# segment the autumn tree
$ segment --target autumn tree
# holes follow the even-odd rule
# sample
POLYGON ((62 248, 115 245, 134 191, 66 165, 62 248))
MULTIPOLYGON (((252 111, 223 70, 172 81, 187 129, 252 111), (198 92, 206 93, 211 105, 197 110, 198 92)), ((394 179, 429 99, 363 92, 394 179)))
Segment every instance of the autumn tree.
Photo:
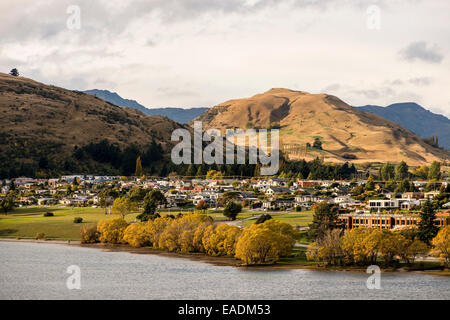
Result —
POLYGON ((114 244, 123 242, 123 238, 124 232, 128 225, 128 223, 122 218, 118 217, 110 219, 100 220, 97 225, 97 230, 99 233, 99 241, 106 243, 112 243, 114 244))
POLYGON ((226 255, 230 256, 234 256, 237 240, 242 231, 240 228, 233 226, 225 224, 221 224, 217 226, 212 225, 208 226, 208 227, 203 235, 202 243, 206 253, 213 256, 222 256, 226 255))
POLYGON ((373 191, 375 189, 375 185, 373 176, 369 176, 369 177, 364 187, 365 191, 373 191))
POLYGON ((201 200, 197 202, 196 207, 197 210, 206 210, 208 207, 208 205, 206 201, 202 200, 201 200))
POLYGON ((445 226, 447 227, 444 227, 440 230, 435 238, 433 238, 432 242, 433 248, 431 253, 435 256, 440 258, 444 265, 448 268, 450 267, 450 226, 445 226))
POLYGON ((261 224, 254 224, 244 230, 243 234, 240 236, 236 246, 236 252, 235 256, 241 260, 247 265, 254 264, 263 264, 276 262, 280 257, 289 255, 291 252, 295 241, 293 235, 293 227, 288 224, 273 220, 269 220, 261 224))
POLYGON ((135 205, 134 204, 129 198, 124 197, 120 197, 116 199, 113 201, 112 211, 114 214, 118 214, 120 215, 122 219, 133 210, 135 209, 135 205))
POLYGON ((323 237, 314 242, 309 245, 306 254, 308 260, 323 261, 330 265, 337 265, 341 260, 343 256, 341 241, 341 237, 342 231, 338 229, 332 230, 327 230, 323 236, 323 237))
POLYGON ((140 177, 143 175, 143 170, 141 161, 141 157, 139 155, 136 160, 135 175, 135 176, 140 177))

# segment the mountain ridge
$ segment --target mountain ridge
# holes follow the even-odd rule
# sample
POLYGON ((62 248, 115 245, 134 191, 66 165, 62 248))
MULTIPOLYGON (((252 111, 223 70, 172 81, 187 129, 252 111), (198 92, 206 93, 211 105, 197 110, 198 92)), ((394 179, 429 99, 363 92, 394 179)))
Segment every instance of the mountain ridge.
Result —
POLYGON ((434 113, 413 102, 404 102, 402 103, 395 103, 384 107, 375 105, 355 106, 357 109, 378 115, 390 121, 392 121, 402 126, 423 138, 428 138, 436 135, 439 139, 439 144, 446 149, 450 149, 450 119, 443 115, 434 113))
POLYGON ((140 104, 135 100, 122 98, 118 93, 107 90, 92 89, 83 91, 84 92, 93 95, 118 106, 122 106, 139 110, 144 114, 150 116, 154 115, 158 115, 167 117, 172 120, 181 123, 187 123, 208 109, 207 107, 203 107, 187 108, 186 109, 173 107, 157 108, 148 108, 140 104))

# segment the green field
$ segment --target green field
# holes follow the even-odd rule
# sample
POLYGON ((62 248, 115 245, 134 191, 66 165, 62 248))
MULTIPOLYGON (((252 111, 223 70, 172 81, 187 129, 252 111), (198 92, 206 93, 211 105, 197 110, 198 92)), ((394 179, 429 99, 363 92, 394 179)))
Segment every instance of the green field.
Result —
MULTIPOLYGON (((100 220, 119 216, 117 215, 104 215, 104 208, 79 207, 71 208, 60 206, 53 206, 49 207, 41 206, 31 206, 24 208, 16 208, 11 212, 6 215, 0 213, 0 237, 9 238, 35 238, 38 233, 44 233, 47 239, 58 240, 79 240, 81 227, 89 224, 98 222, 100 220), (72 222, 75 216, 83 218, 83 222, 78 224, 72 222), (52 212, 55 216, 49 217, 42 216, 46 212, 52 212)), ((210 216, 216 221, 226 221, 227 217, 224 217, 221 210, 209 210, 204 213, 210 216)), ((261 212, 249 212, 245 211, 239 214, 238 219, 246 218, 255 215, 261 214, 261 212)), ((167 214, 177 215, 181 210, 164 210, 159 213, 163 216, 167 214)), ((133 221, 138 213, 133 213, 126 216, 126 221, 133 221)), ((184 210, 183 213, 192 212, 194 210, 184 210)))
MULTIPOLYGON (((283 211, 275 213, 269 212, 273 219, 291 224, 295 227, 305 227, 312 223, 313 212, 311 211, 296 212, 290 211, 283 211)), ((257 220, 248 220, 242 223, 243 226, 247 226, 252 224, 257 220)))

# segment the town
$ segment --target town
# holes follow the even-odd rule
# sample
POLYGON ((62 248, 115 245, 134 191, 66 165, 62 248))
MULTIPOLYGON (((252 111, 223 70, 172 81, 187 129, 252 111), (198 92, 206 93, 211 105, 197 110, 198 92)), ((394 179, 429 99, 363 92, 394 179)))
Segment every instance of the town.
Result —
POLYGON ((418 211, 427 200, 431 200, 439 211, 436 215, 436 225, 441 226, 450 225, 450 203, 448 198, 450 186, 448 178, 438 182, 430 182, 422 180, 413 180, 405 191, 397 186, 393 191, 388 182, 374 181, 373 178, 334 181, 320 180, 295 180, 283 178, 224 179, 141 178, 131 177, 83 175, 66 175, 59 178, 46 179, 20 178, 1 181, 1 194, 0 199, 4 201, 11 188, 16 190, 15 202, 18 207, 36 206, 105 207, 105 213, 110 213, 114 198, 123 195, 128 197, 138 190, 142 190, 143 194, 151 190, 161 191, 166 200, 159 208, 168 211, 203 209, 217 210, 224 205, 220 200, 224 195, 238 203, 250 211, 261 212, 305 212, 311 210, 316 204, 324 202, 339 207, 339 219, 343 221, 346 228, 359 227, 374 227, 390 229, 402 226, 414 225, 418 223, 418 211), (113 190, 116 192, 106 196, 103 190, 113 190))

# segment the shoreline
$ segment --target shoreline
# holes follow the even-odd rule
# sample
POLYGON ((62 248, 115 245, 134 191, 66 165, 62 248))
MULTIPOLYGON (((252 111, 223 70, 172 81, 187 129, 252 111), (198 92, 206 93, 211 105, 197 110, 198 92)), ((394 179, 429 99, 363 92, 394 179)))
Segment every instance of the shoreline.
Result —
MULTIPOLYGON (((190 259, 188 260, 211 264, 217 266, 225 266, 245 269, 284 270, 304 269, 313 271, 334 272, 351 272, 366 273, 367 267, 357 266, 348 266, 342 267, 332 266, 328 267, 315 264, 280 262, 274 264, 254 265, 249 266, 240 264, 238 260, 232 257, 219 256, 219 257, 210 256, 200 253, 184 253, 172 252, 155 249, 149 247, 135 248, 125 244, 106 244, 102 243, 84 244, 77 240, 47 240, 25 239, 0 238, 0 241, 7 242, 49 243, 52 244, 71 245, 88 248, 94 248, 106 251, 115 252, 126 252, 134 254, 150 254, 173 258, 190 259)), ((416 272, 431 275, 450 276, 450 271, 437 267, 433 268, 413 269, 409 270, 405 267, 397 268, 386 268, 380 267, 381 271, 386 273, 407 272, 416 272)))

